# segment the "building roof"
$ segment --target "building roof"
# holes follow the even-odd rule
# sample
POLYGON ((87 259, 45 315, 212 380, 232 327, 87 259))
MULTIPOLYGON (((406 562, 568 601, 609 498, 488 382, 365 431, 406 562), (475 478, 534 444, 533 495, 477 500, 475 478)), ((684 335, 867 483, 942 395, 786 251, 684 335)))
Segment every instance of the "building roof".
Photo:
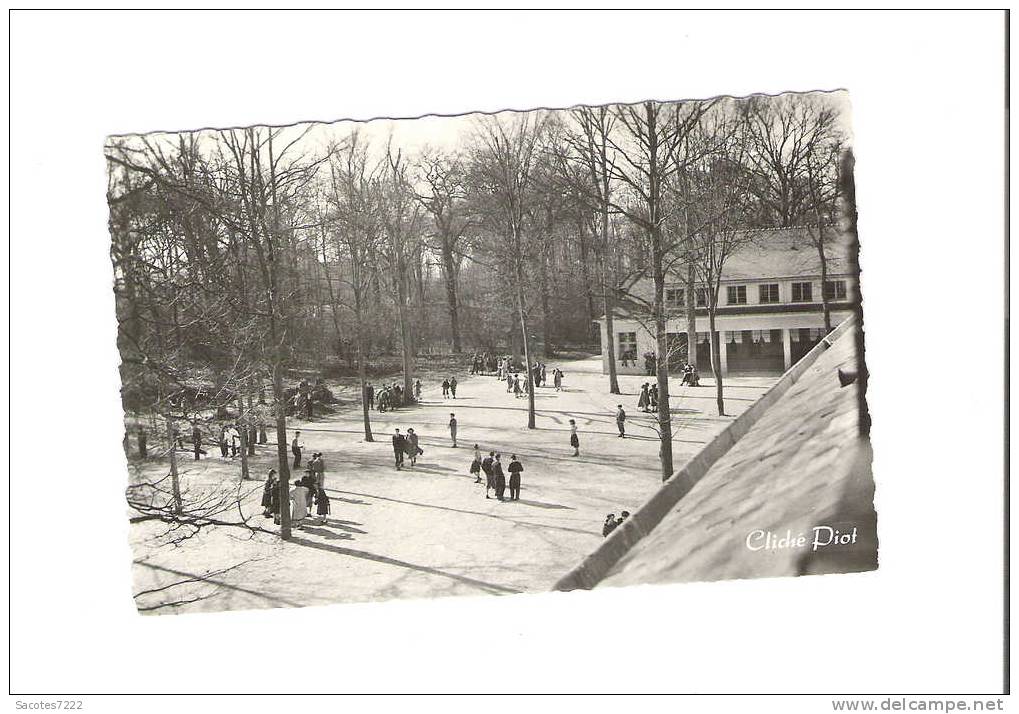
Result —
POLYGON ((785 576, 817 572, 854 572, 874 569, 877 563, 876 520, 873 509, 873 483, 869 442, 859 435, 858 382, 842 388, 836 370, 856 370, 855 328, 845 331, 760 417, 646 535, 635 543, 612 567, 598 586, 785 576), (746 536, 755 531, 772 532, 780 539, 787 531, 812 538, 812 528, 827 525, 845 532, 858 528, 856 543, 812 552, 809 548, 750 550, 746 536))
MULTIPOLYGON (((759 280, 769 278, 804 277, 820 275, 821 269, 820 259, 816 248, 812 245, 806 228, 782 228, 754 231, 748 235, 748 244, 728 258, 723 267, 722 281, 745 280, 759 280)), ((828 227, 825 232, 825 250, 829 274, 851 274, 850 252, 851 236, 832 227, 828 227)))

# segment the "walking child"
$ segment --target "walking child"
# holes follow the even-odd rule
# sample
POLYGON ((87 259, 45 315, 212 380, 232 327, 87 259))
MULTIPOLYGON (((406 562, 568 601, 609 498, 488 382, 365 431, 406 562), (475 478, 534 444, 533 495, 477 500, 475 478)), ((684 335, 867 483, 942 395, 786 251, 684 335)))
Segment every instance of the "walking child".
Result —
POLYGON ((577 431, 577 427, 574 419, 569 419, 570 429, 570 444, 574 449, 572 456, 577 457, 579 456, 579 439, 577 431))

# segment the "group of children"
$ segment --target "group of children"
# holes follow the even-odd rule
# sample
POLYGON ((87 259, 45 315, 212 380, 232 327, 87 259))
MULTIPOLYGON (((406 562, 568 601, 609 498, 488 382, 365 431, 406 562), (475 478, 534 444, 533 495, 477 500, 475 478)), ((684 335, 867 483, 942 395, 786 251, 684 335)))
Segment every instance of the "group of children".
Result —
MULTIPOLYGON (((314 505, 319 525, 325 524, 331 511, 331 502, 324 488, 324 472, 312 470, 310 462, 303 478, 294 480, 293 487, 289 492, 289 504, 292 527, 298 529, 303 527, 305 519, 309 517, 314 505)), ((280 483, 275 469, 270 469, 264 487, 262 501, 264 518, 273 518, 276 525, 281 523, 280 498, 280 483)))
MULTIPOLYGON (((507 482, 501 461, 501 454, 490 451, 487 457, 483 458, 479 446, 474 444, 474 456, 468 472, 475 477, 475 483, 482 483, 481 473, 485 473, 485 499, 491 499, 490 492, 494 490, 498 500, 503 501, 507 500, 505 493, 507 486, 507 482)), ((521 473, 525 469, 514 453, 508 466, 509 476, 508 486, 510 491, 508 500, 519 500, 521 484, 521 473)))
POLYGON ((606 537, 626 520, 630 516, 629 512, 624 510, 618 519, 611 513, 606 516, 606 519, 603 525, 603 537, 606 537))

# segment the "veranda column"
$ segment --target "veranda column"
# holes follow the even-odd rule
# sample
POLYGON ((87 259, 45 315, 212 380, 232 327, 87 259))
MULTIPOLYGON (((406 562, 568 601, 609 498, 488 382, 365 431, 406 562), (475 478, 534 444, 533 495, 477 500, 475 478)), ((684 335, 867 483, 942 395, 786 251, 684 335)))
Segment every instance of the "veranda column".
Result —
POLYGON ((719 330, 718 333, 719 349, 719 353, 722 375, 727 377, 728 373, 727 352, 726 335, 726 331, 719 330))
POLYGON ((783 349, 784 359, 784 367, 787 371, 792 365, 791 342, 791 332, 789 328, 784 328, 782 331, 783 349))

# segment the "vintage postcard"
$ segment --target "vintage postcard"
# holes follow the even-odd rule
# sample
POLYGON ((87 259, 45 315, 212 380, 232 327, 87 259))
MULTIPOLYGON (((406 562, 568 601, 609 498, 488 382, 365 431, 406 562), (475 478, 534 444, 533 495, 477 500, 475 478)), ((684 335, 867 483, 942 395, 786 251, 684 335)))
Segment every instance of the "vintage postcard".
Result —
POLYGON ((849 96, 834 91, 619 104, 393 120, 347 121, 110 136, 105 145, 127 464, 126 501, 134 560, 132 593, 139 613, 164 614, 462 595, 508 594, 628 585, 866 571, 878 567, 849 96))

